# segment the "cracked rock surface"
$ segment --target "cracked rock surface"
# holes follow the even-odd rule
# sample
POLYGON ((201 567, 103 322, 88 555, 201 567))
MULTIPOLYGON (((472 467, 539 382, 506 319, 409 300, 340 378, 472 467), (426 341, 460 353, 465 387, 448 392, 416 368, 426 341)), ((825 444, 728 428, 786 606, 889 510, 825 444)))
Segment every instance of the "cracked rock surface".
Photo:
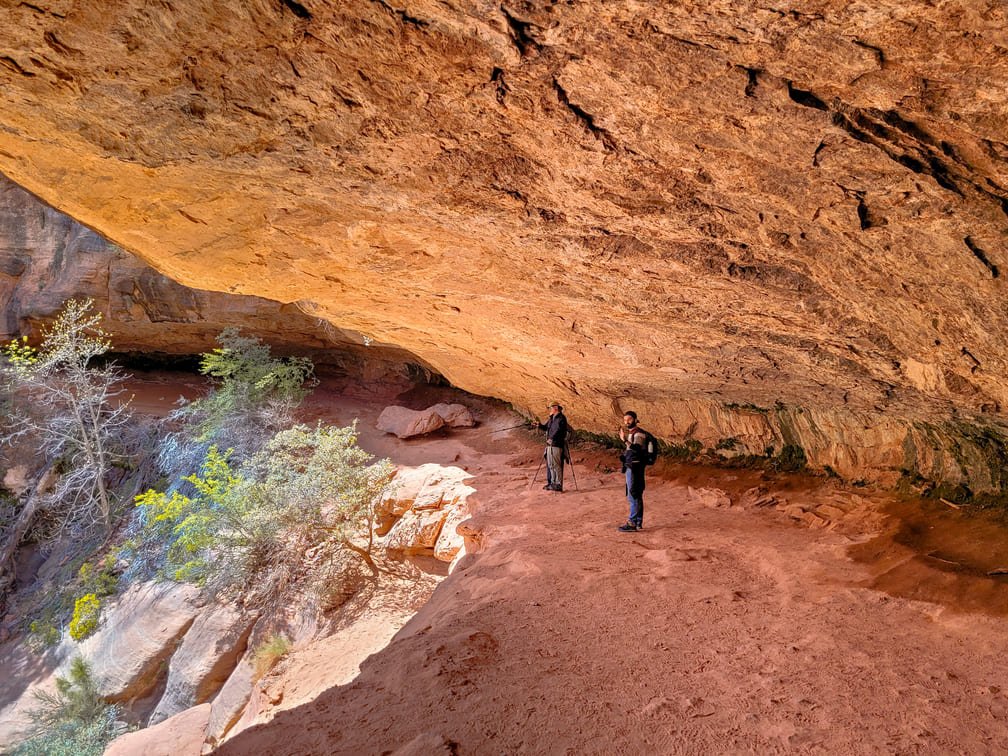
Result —
MULTIPOLYGON (((611 431, 622 409, 636 408, 652 431, 670 439, 709 425, 707 444, 753 421, 723 408, 750 405, 806 408, 797 437, 814 461, 833 464, 861 450, 854 466, 894 469, 932 453, 906 448, 907 428, 963 420, 999 427, 1007 396, 1003 278, 1008 211, 1008 42, 1004 4, 953 2, 932 6, 882 0, 873 4, 631 1, 582 3, 380 0, 344 2, 174 2, 40 0, 0 7, 0 172, 183 284, 300 304, 334 325, 410 351, 457 386, 539 412, 547 400, 562 401, 576 426, 611 431)), ((786 434, 771 422, 778 449, 786 434)), ((955 468, 946 458, 928 469, 955 468)))

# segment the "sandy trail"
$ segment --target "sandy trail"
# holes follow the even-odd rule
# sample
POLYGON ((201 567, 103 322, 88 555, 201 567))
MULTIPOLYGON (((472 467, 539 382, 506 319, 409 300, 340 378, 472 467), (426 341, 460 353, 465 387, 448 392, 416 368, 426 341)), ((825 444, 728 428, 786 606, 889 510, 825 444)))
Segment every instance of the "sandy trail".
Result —
POLYGON ((628 535, 615 531, 627 514, 621 475, 605 471, 612 454, 574 454, 580 491, 555 494, 527 485, 541 449, 524 433, 490 434, 486 429, 508 423, 501 414, 479 428, 425 441, 401 442, 369 431, 381 403, 358 405, 364 447, 410 465, 428 461, 464 466, 473 474, 479 510, 468 526, 484 533, 485 550, 467 557, 387 647, 367 660, 357 678, 237 735, 219 750, 226 754, 380 754, 411 744, 403 753, 609 753, 814 752, 983 753, 1008 751, 1008 674, 1002 666, 1008 622, 1004 618, 952 612, 939 605, 897 598, 865 587, 876 576, 871 567, 846 556, 851 539, 837 531, 811 530, 770 509, 708 507, 688 486, 717 486, 737 497, 755 474, 694 470, 672 480, 648 480, 644 531, 628 535))

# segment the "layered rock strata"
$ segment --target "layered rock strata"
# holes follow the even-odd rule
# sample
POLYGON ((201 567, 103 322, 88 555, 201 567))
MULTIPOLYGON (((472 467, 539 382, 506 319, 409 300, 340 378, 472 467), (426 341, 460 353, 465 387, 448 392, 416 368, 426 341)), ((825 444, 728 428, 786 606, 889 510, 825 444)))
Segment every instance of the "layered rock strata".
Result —
POLYGON ((118 3, 39 1, 0 8, 0 171, 184 284, 301 304, 330 323, 409 350, 458 386, 533 410, 558 399, 578 426, 608 431, 623 409, 636 408, 656 434, 681 439, 693 416, 711 424, 709 441, 745 435, 753 418, 730 407, 791 408, 761 416, 758 436, 793 437, 817 464, 848 465, 860 477, 892 477, 902 468, 987 485, 943 434, 997 432, 1008 398, 1002 273, 1008 208, 1008 53, 1003 6, 960 2, 931 7, 886 0, 869 6, 835 2, 759 7, 743 2, 438 3, 427 0, 324 2, 118 3))

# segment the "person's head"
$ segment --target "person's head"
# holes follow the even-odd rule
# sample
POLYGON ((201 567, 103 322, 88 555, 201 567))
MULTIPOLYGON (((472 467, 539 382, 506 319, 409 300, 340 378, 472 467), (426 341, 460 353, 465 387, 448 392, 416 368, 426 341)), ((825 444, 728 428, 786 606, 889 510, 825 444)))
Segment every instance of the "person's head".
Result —
POLYGON ((637 423, 637 414, 632 411, 626 411, 623 416, 623 421, 626 428, 632 428, 636 427, 637 423))
POLYGON ((555 415, 561 412, 563 408, 557 403, 551 403, 548 407, 550 415, 555 415))

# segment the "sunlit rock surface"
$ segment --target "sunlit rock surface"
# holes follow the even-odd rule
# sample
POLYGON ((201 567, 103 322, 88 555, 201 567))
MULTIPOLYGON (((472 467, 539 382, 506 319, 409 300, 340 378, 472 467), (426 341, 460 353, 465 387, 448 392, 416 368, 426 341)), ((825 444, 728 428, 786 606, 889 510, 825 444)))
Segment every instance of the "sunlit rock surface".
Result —
POLYGON ((853 477, 891 479, 905 469, 996 488, 995 449, 983 437, 958 441, 977 422, 999 428, 1007 397, 1003 269, 1008 206, 1006 10, 999 4, 821 3, 759 7, 750 3, 546 2, 175 2, 168 4, 39 1, 0 8, 0 171, 185 285, 291 302, 334 325, 411 351, 458 386, 541 413, 547 399, 562 401, 576 426, 612 433, 621 410, 636 408, 648 429, 670 440, 752 438, 748 451, 798 443, 812 461, 853 477))

